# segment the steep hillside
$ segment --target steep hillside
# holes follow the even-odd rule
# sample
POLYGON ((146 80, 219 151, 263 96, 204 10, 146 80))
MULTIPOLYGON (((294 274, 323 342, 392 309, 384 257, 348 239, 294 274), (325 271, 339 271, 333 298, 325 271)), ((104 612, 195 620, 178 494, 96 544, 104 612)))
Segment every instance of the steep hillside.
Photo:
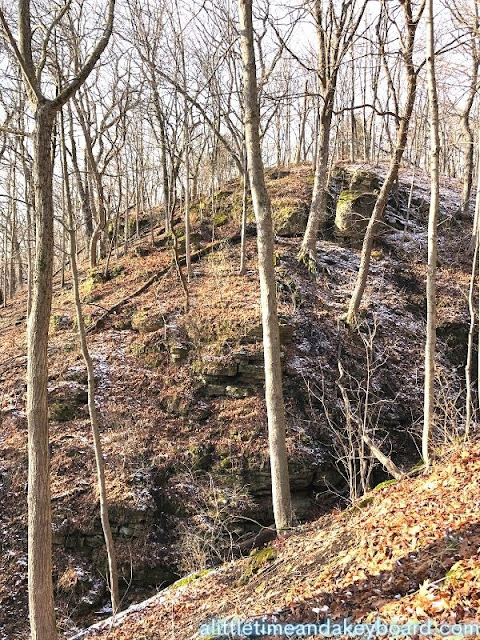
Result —
MULTIPOLYGON (((226 638, 228 634, 206 632, 211 620, 267 621, 295 625, 308 622, 321 623, 329 619, 341 625, 346 617, 352 622, 374 625, 380 618, 384 624, 409 625, 430 623, 431 637, 440 637, 432 631, 443 624, 455 625, 477 623, 477 635, 480 631, 480 523, 480 449, 478 445, 449 455, 436 464, 430 472, 373 490, 359 503, 343 512, 337 511, 297 530, 291 536, 277 540, 273 545, 246 558, 211 571, 206 575, 195 575, 180 581, 143 604, 120 616, 117 622, 108 621, 75 638, 103 640, 158 640, 162 639, 189 640, 204 637, 226 638)), ((451 636, 460 637, 459 626, 453 626, 451 636)), ((235 633, 228 638, 241 637, 235 633)))
MULTIPOLYGON (((154 229, 153 246, 148 228, 127 254, 113 259, 108 279, 99 271, 82 273, 82 292, 90 331, 89 342, 95 365, 111 514, 123 580, 124 603, 135 602, 193 570, 211 566, 251 549, 253 534, 272 523, 263 382, 261 333, 254 225, 250 219, 246 276, 238 276, 241 187, 231 182, 211 199, 197 200, 194 212, 194 275, 189 286, 189 311, 185 313, 185 297, 173 264, 169 239, 160 227, 154 229)), ((295 260, 312 190, 311 170, 307 166, 268 174, 277 232, 277 274, 288 423, 288 445, 294 504, 299 524, 349 502, 349 443, 346 425, 364 421, 372 437, 399 465, 409 469, 418 459, 415 444, 422 407, 422 378, 425 304, 426 190, 417 182, 407 225, 408 176, 403 177, 391 202, 375 253, 364 303, 364 319, 358 331, 347 331, 343 319, 359 261, 358 238, 333 229, 333 208, 353 174, 370 183, 364 193, 373 192, 383 173, 383 168, 341 167, 334 174, 331 186, 332 227, 319 242, 318 273, 310 274, 295 260)), ((54 549, 56 596, 62 627, 67 633, 108 612, 105 565, 86 401, 85 373, 75 331, 71 287, 68 276, 65 288, 56 280, 51 326, 50 391, 54 549)), ((26 638, 26 524, 25 299, 20 297, 0 312, 2 342, 0 416, 2 456, 0 474, 2 556, 0 578, 0 638, 26 638)), ((461 434, 462 378, 465 353, 469 267, 465 221, 456 221, 456 185, 444 185, 440 244, 438 397, 439 425, 436 444, 461 434)), ((377 464, 367 481, 372 486, 388 477, 377 464)), ((176 225, 181 244, 182 226, 176 225)))

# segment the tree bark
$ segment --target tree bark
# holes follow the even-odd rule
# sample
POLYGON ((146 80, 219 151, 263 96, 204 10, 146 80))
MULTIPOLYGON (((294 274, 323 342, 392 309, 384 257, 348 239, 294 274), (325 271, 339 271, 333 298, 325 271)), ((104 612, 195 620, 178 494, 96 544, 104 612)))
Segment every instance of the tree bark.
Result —
POLYGON ((117 563, 114 543, 110 525, 108 510, 108 502, 105 475, 105 467, 100 436, 98 412, 95 403, 95 380, 93 363, 88 347, 85 324, 80 297, 79 278, 77 264, 77 251, 72 202, 67 167, 67 159, 63 118, 61 117, 61 135, 62 163, 70 241, 70 257, 74 298, 81 349, 87 371, 88 399, 88 407, 92 433, 97 473, 97 482, 99 494, 100 510, 100 517, 106 546, 109 570, 109 584, 111 595, 112 609, 113 615, 119 611, 120 603, 117 563))
POLYGON ((392 187, 397 179, 401 161, 407 144, 409 126, 414 107, 417 87, 417 73, 413 64, 413 54, 416 30, 420 19, 420 14, 414 19, 412 18, 410 1, 404 7, 405 17, 408 33, 408 38, 404 56, 407 74, 407 96, 403 115, 400 119, 395 148, 390 164, 388 172, 379 194, 365 233, 361 254, 359 270, 346 317, 346 323, 351 326, 356 325, 361 302, 367 281, 372 250, 376 231, 384 213, 392 187))
POLYGON ((325 97, 324 105, 319 120, 319 125, 317 147, 317 156, 315 164, 315 171, 312 200, 307 226, 303 239, 298 259, 310 266, 315 264, 316 259, 316 247, 318 232, 321 227, 325 224, 326 218, 326 203, 325 190, 327 186, 327 181, 329 160, 330 137, 333 109, 334 91, 330 91, 325 97))
POLYGON ((291 504, 285 430, 285 416, 282 385, 282 378, 274 264, 274 242, 270 200, 266 189, 259 134, 260 115, 258 101, 252 18, 252 0, 239 0, 240 34, 243 66, 245 134, 249 176, 253 205, 257 222, 257 237, 265 367, 265 389, 268 421, 273 507, 277 532, 281 532, 289 528, 292 522, 291 504))
POLYGON ((245 167, 243 175, 243 185, 242 208, 241 233, 240 263, 239 275, 244 275, 246 272, 246 234, 247 226, 248 204, 249 183, 248 174, 247 159, 245 153, 245 167))
POLYGON ((426 8, 427 38, 427 74, 430 120, 430 167, 431 189, 428 231, 428 256, 426 292, 427 300, 427 316, 425 358, 424 420, 422 439, 422 457, 428 469, 430 461, 429 452, 429 438, 434 422, 434 384, 436 333, 436 279, 437 257, 437 226, 439 207, 439 154, 440 150, 439 133, 439 120, 438 101, 435 70, 435 57, 433 0, 427 0, 426 8))
POLYGON ((34 272, 34 283, 27 329, 27 409, 28 431, 28 558, 29 606, 32 640, 54 640, 57 636, 54 609, 52 576, 51 531, 50 464, 47 396, 48 366, 47 357, 48 335, 52 296, 53 250, 53 204, 52 191, 53 165, 51 143, 55 116, 55 112, 48 103, 39 103, 35 115, 34 148, 34 175, 36 234, 36 254, 34 272))
POLYGON ((478 72, 480 64, 480 60, 476 51, 474 36, 472 36, 472 63, 470 85, 466 103, 461 113, 460 118, 461 128, 465 139, 465 143, 463 170, 463 177, 461 203, 460 212, 462 216, 467 216, 470 208, 470 200, 473 180, 474 158, 474 135, 470 120, 470 114, 477 91, 478 79, 478 72))

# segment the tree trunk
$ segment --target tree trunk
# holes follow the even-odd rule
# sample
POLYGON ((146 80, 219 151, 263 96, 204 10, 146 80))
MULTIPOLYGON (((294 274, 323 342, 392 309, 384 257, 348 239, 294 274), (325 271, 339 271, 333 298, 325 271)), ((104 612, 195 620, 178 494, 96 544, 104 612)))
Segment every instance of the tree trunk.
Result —
POLYGON ((422 439, 422 456, 427 469, 430 463, 429 452, 429 437, 434 421, 434 379, 436 335, 436 278, 437 256, 437 226, 439 207, 439 153, 440 149, 439 136, 439 124, 438 101, 435 71, 435 54, 434 31, 433 0, 427 0, 426 9, 427 37, 427 74, 430 120, 430 165, 431 193, 428 228, 428 258, 426 291, 427 301, 427 316, 425 358, 424 420, 422 439))
POLYGON ((89 246, 93 232, 93 223, 92 214, 88 184, 88 180, 86 180, 84 185, 79 167, 73 125, 73 119, 70 104, 69 106, 70 138, 71 154, 77 188, 80 199, 87 245, 89 246))
POLYGON ((34 284, 27 330, 27 406, 29 463, 28 468, 28 551, 29 609, 32 640, 54 640, 57 636, 52 582, 50 468, 47 396, 48 369, 47 354, 48 335, 52 296, 53 250, 53 206, 52 189, 53 167, 51 143, 55 112, 49 105, 40 102, 36 109, 34 139, 34 174, 36 233, 36 255, 34 269, 34 284))
POLYGON ((292 520, 290 491, 285 434, 285 416, 282 385, 282 378, 274 264, 274 242, 270 200, 266 189, 260 142, 259 129, 260 118, 258 102, 252 19, 252 0, 239 0, 239 13, 243 66, 245 134, 251 193, 257 224, 257 235, 265 368, 265 389, 268 421, 273 507, 277 532, 282 532, 291 526, 292 520))
POLYGON ((305 81, 304 92, 303 106, 300 118, 298 139, 294 157, 294 164, 298 164, 305 160, 304 148, 305 146, 305 139, 306 125, 308 113, 308 81, 305 81))
POLYGON ((359 270, 346 317, 346 323, 351 326, 356 324, 363 294, 366 286, 372 250, 377 227, 383 216, 392 187, 397 179, 401 161, 407 144, 409 126, 414 107, 417 87, 417 73, 413 64, 413 56, 416 32, 421 15, 421 11, 414 20, 411 14, 411 3, 406 3, 404 7, 405 21, 408 33, 406 46, 403 56, 405 61, 407 77, 407 91, 406 102, 402 117, 397 119, 399 123, 394 152, 392 156, 388 172, 379 194, 365 233, 361 254, 359 270))
POLYGON ((100 435, 98 413, 95 403, 95 384, 94 369, 87 342, 85 323, 82 311, 80 296, 79 279, 76 256, 77 252, 72 202, 67 166, 67 160, 63 117, 61 113, 61 143, 63 176, 67 215, 67 221, 70 239, 70 256, 74 298, 81 349, 87 371, 88 397, 88 406, 94 446, 100 507, 100 517, 106 545, 109 570, 109 582, 113 615, 119 610, 120 602, 118 582, 118 574, 115 550, 108 513, 108 503, 105 476, 105 470, 100 435))
POLYGON ((415 100, 417 82, 415 73, 409 79, 408 87, 407 106, 398 131, 396 148, 392 158, 388 172, 379 194, 365 233, 361 254, 359 270, 346 317, 346 323, 351 326, 356 325, 361 302, 367 281, 372 250, 376 232, 379 223, 383 217, 390 193, 396 180, 407 141, 409 124, 415 100))
POLYGON ((243 175, 243 186, 242 209, 241 234, 240 261, 239 275, 244 275, 246 272, 246 234, 247 226, 248 204, 249 183, 248 174, 247 159, 245 154, 245 161, 244 159, 245 169, 243 175))
POLYGON ((467 216, 469 212, 473 178, 474 160, 474 135, 470 121, 470 114, 477 91, 478 79, 478 72, 480 61, 473 45, 472 46, 472 74, 470 79, 471 84, 466 104, 461 114, 460 119, 461 128, 465 139, 464 143, 465 145, 463 169, 463 178, 461 202, 460 212, 462 216, 467 216))
POLYGON ((311 207, 306 230, 303 238, 298 260, 305 262, 309 267, 314 265, 316 258, 316 248, 318 231, 325 224, 326 218, 326 202, 325 191, 328 185, 326 184, 328 175, 329 157, 330 137, 334 94, 330 91, 325 97, 324 105, 322 111, 319 121, 318 137, 317 144, 317 156, 315 164, 315 171, 313 191, 311 207))

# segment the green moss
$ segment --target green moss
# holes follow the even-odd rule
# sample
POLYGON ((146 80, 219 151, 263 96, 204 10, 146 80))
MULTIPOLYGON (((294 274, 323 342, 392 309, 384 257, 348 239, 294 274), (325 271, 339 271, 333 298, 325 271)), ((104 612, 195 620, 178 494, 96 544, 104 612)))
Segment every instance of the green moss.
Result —
POLYGON ((297 258, 299 263, 303 264, 307 269, 307 270, 312 277, 315 277, 317 274, 317 265, 315 259, 311 256, 309 252, 305 250, 301 250, 299 253, 297 258))
POLYGON ((189 453, 191 461, 191 469, 207 471, 211 469, 213 462, 213 457, 214 449, 212 445, 202 443, 200 444, 192 444, 189 448, 189 453))
POLYGON ((108 275, 110 279, 112 279, 124 273, 126 268, 122 265, 116 265, 109 269, 108 275))
POLYGON ((131 321, 132 329, 141 333, 151 333, 164 328, 165 323, 163 318, 161 315, 153 313, 149 313, 148 310, 140 310, 133 314, 131 321))
POLYGON ((354 190, 345 190, 340 193, 338 200, 338 205, 344 204, 348 204, 355 201, 364 196, 369 195, 375 195, 370 193, 354 190))
POLYGON ((307 208, 304 202, 297 199, 282 197, 272 201, 272 215, 276 232, 277 234, 287 236, 303 235, 306 228, 308 216, 307 208))
POLYGON ((221 211, 216 213, 213 217, 212 221, 215 227, 219 227, 225 225, 228 221, 229 219, 227 214, 221 211))
POLYGON ((461 564, 461 562, 456 562, 446 574, 445 584, 447 585, 450 583, 458 581, 464 579, 464 569, 461 564))
POLYGON ((374 496, 367 496, 358 501, 354 506, 359 509, 362 509, 372 504, 374 500, 374 496))
POLYGON ((249 561, 245 570, 239 581, 240 586, 248 583, 251 577, 257 573, 267 564, 274 561, 278 555, 276 551, 270 544, 268 546, 262 549, 256 549, 251 552, 249 561))
POLYGON ((81 283, 80 288, 81 294, 88 297, 92 300, 98 298, 93 298, 92 295, 94 290, 97 285, 105 283, 106 279, 103 273, 100 269, 89 269, 85 280, 81 283))
POLYGON ((395 479, 390 479, 380 483, 374 487, 374 491, 376 491, 380 490, 385 487, 395 484, 399 481, 395 479))
POLYGON ((88 398, 85 393, 85 396, 79 396, 70 400, 56 400, 49 404, 49 419, 56 422, 67 422, 72 420, 76 417, 77 411, 79 406, 87 402, 88 398))
POLYGON ((62 315, 54 314, 50 317, 49 330, 52 333, 62 330, 74 328, 77 324, 68 315, 62 315))
POLYGON ((184 577, 172 584, 169 588, 170 592, 180 588, 188 585, 209 574, 213 569, 206 569, 204 570, 195 572, 184 577))
POLYGON ((127 350, 128 352, 137 357, 145 354, 146 352, 146 345, 142 343, 134 343, 130 345, 130 346, 127 350))
POLYGON ((421 459, 420 459, 411 467, 410 471, 417 471, 423 469, 425 465, 424 461, 421 459))

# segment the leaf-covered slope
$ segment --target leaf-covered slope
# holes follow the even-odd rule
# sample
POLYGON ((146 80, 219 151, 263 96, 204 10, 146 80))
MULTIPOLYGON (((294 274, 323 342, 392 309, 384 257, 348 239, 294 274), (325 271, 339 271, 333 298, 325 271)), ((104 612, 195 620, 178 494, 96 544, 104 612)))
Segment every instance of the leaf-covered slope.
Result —
MULTIPOLYGON (((142 599, 194 568, 210 565, 213 557, 231 557, 229 532, 240 544, 254 521, 266 526, 272 522, 256 252, 253 224, 247 242, 247 274, 239 277, 239 245, 227 240, 238 236, 242 189, 237 181, 217 194, 215 213, 208 210, 210 200, 196 203, 192 217, 196 246, 206 254, 195 264, 190 289, 190 312, 184 313, 184 298, 165 234, 156 226, 151 244, 150 230, 132 244, 127 255, 112 256, 110 277, 105 280, 101 270, 82 272, 83 309, 92 328, 108 309, 116 308, 88 335, 98 385, 96 399, 101 415, 102 436, 114 533, 126 593, 124 604, 142 599), (196 535, 214 532, 206 557, 192 555, 183 526, 196 535), (231 526, 224 537, 216 513, 212 518, 211 482, 227 506, 221 514, 231 526)), ((295 505, 299 523, 326 512, 349 491, 334 462, 332 426, 341 435, 346 411, 337 384, 340 359, 352 410, 360 411, 369 377, 372 435, 401 467, 417 460, 413 435, 422 413, 422 374, 424 337, 426 217, 423 205, 429 190, 418 181, 407 234, 402 227, 410 184, 405 175, 399 184, 398 201, 390 203, 388 222, 375 250, 364 305, 363 333, 349 332, 342 321, 358 268, 359 250, 329 234, 319 240, 318 272, 314 278, 296 260, 301 236, 291 225, 304 223, 312 188, 311 167, 303 166, 270 174, 269 187, 275 212, 284 228, 276 240, 276 272, 283 340, 284 383, 288 420, 287 442, 295 505), (367 355, 364 340, 374 333, 373 347, 367 355)), ((54 554, 56 601, 61 628, 81 628, 91 623, 108 602, 91 440, 85 401, 85 371, 78 347, 68 272, 64 289, 56 277, 49 348, 54 554)), ((0 501, 0 536, 4 553, 0 559, 0 639, 23 640, 27 634, 26 537, 25 292, 0 310, 0 335, 3 351, 0 361, 0 501)), ((439 425, 450 427, 459 416, 468 314, 466 299, 469 281, 468 228, 454 219, 456 189, 447 187, 443 190, 439 277, 438 373, 439 425)), ((382 480, 382 469, 376 468, 373 483, 382 480)))
POLYGON ((429 618, 437 622, 459 623, 475 620, 480 610, 480 445, 457 450, 435 464, 430 472, 373 490, 362 502, 346 511, 333 513, 298 529, 291 536, 275 541, 272 552, 231 563, 196 579, 181 581, 138 607, 126 612, 116 623, 106 621, 81 637, 99 640, 163 640, 170 638, 189 640, 199 637, 199 626, 213 618, 220 619, 236 616, 243 620, 265 617, 281 621, 314 621, 328 617, 338 619, 349 617, 356 621, 372 622, 379 617, 386 621, 423 621, 429 618))

